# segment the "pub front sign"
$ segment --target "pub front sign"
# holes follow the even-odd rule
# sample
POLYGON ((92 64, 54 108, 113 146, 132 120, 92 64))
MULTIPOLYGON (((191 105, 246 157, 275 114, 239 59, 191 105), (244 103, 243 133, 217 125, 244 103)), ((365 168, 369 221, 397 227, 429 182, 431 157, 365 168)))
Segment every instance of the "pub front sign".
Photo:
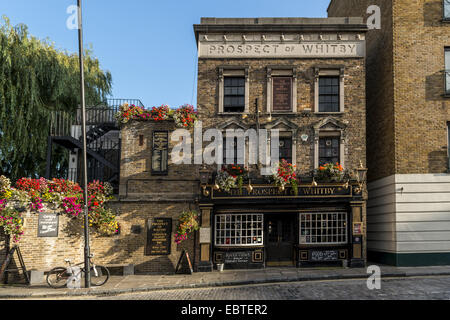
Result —
POLYGON ((282 190, 274 186, 253 186, 250 192, 246 187, 241 190, 237 188, 232 189, 228 192, 221 190, 212 189, 211 199, 218 199, 243 198, 249 199, 280 198, 313 198, 336 197, 353 197, 352 186, 347 187, 340 185, 331 185, 327 186, 320 186, 316 187, 308 186, 298 186, 298 195, 294 195, 290 187, 282 190))
POLYGON ((171 251, 172 224, 172 218, 155 218, 148 220, 147 240, 146 251, 146 255, 170 255, 171 251))

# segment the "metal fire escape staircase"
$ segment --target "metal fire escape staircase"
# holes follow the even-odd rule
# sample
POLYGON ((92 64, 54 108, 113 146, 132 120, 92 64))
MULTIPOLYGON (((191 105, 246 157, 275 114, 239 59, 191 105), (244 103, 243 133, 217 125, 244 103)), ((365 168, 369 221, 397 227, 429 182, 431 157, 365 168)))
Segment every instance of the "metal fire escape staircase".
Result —
MULTIPOLYGON (((120 105, 126 102, 138 106, 144 107, 140 100, 110 99, 103 103, 86 109, 86 122, 87 130, 86 134, 87 146, 86 152, 88 157, 88 181, 98 180, 111 183, 115 189, 118 187, 120 172, 120 150, 119 125, 115 119, 115 115, 119 110, 120 105)), ((48 140, 46 179, 52 178, 51 169, 51 164, 53 145, 57 145, 61 146, 75 154, 77 150, 82 151, 83 148, 81 126, 81 111, 79 108, 75 113, 71 114, 61 111, 57 111, 52 115, 51 130, 48 140)), ((79 165, 75 173, 68 171, 67 177, 63 178, 80 182, 82 170, 79 165)))

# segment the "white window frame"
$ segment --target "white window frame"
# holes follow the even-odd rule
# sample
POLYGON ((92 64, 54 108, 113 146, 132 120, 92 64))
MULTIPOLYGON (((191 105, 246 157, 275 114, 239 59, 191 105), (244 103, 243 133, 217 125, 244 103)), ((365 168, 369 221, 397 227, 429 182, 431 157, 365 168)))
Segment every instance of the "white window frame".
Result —
POLYGON ((267 67, 267 99, 266 112, 270 114, 282 114, 297 113, 297 73, 295 68, 289 67, 267 67), (291 86, 292 84, 291 93, 291 110, 287 111, 273 111, 273 77, 292 77, 291 86))
POLYGON ((450 95, 450 47, 445 47, 444 50, 444 63, 445 67, 444 74, 444 85, 445 95, 450 95))
POLYGON ((320 131, 318 135, 316 135, 316 137, 314 145, 314 168, 317 169, 319 168, 319 142, 320 138, 328 137, 332 137, 339 138, 340 140, 340 147, 339 162, 345 169, 345 139, 343 136, 342 132, 338 131, 320 131))
POLYGON ((344 68, 315 68, 314 71, 315 76, 314 87, 314 95, 315 93, 314 102, 314 112, 320 114, 339 114, 345 112, 345 89, 344 85, 345 83, 344 68), (340 108, 339 112, 319 112, 319 79, 324 76, 340 76, 339 91, 340 89, 339 96, 339 102, 340 108))
MULTIPOLYGON (((216 247, 247 247, 264 246, 264 215, 259 213, 228 213, 226 214, 216 214, 214 220, 214 243, 216 247), (230 225, 231 223, 231 217, 233 216, 237 218, 239 216, 241 220, 241 226, 240 230, 235 229, 233 230, 242 232, 240 236, 242 241, 242 233, 244 230, 247 231, 248 229, 243 229, 242 218, 244 216, 257 216, 257 220, 255 221, 252 220, 252 226, 249 231, 252 231, 251 236, 243 236, 246 238, 253 238, 253 231, 261 231, 260 241, 258 243, 234 244, 226 244, 218 243, 218 239, 223 237, 219 233, 220 230, 225 232, 224 240, 227 238, 226 233, 228 230, 226 227, 226 217, 230 217, 230 225), (221 223, 223 222, 218 220, 223 217, 225 218, 225 229, 217 229, 217 223, 221 223), (261 223, 261 228, 253 229, 253 223, 261 223), (262 218, 259 222, 258 217, 262 218)), ((230 227, 230 238, 231 240, 231 233, 232 229, 230 227)), ((233 239, 237 239, 236 234, 233 239)), ((257 233, 256 238, 260 237, 257 233)))
POLYGON ((250 94, 249 85, 249 67, 219 67, 218 90, 218 113, 227 115, 232 114, 249 114, 249 98, 250 94), (245 77, 245 107, 244 112, 224 112, 224 77, 245 77))
MULTIPOLYGON (((348 216, 348 212, 339 211, 341 212, 324 212, 304 213, 300 213, 299 222, 299 244, 302 245, 316 246, 323 245, 344 245, 348 244, 349 240, 348 216), (345 240, 341 241, 331 242, 328 241, 324 242, 311 242, 313 241, 307 242, 305 238, 309 236, 311 240, 313 237, 317 237, 317 235, 313 236, 311 231, 312 231, 312 218, 311 221, 311 226, 309 227, 310 235, 302 235, 303 230, 302 227, 302 215, 311 215, 309 216, 318 215, 327 215, 327 221, 328 223, 328 216, 337 214, 337 221, 336 219, 337 225, 340 221, 344 223, 344 234, 338 232, 334 235, 339 236, 344 236, 345 240), (340 217, 343 216, 343 218, 340 217)), ((319 229, 324 230, 328 230, 328 224, 327 228, 323 228, 323 226, 319 229)), ((330 235, 333 236, 334 234, 330 235)))

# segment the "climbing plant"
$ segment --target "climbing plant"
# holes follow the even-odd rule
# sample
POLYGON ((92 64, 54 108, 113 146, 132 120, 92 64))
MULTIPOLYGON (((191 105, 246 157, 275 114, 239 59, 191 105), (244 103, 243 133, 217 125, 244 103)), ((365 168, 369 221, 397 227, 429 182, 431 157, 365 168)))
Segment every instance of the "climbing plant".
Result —
MULTIPOLYGON (((12 27, 8 18, 4 15, 0 23, 0 173, 10 177, 14 181, 22 177, 37 177, 43 175, 45 171, 47 144, 47 139, 52 111, 58 110, 74 112, 80 103, 79 70, 78 55, 59 50, 47 40, 41 40, 30 35, 26 26, 22 24, 12 27)), ((85 51, 85 75, 86 103, 92 105, 104 100, 111 91, 112 78, 110 72, 102 70, 98 59, 93 57, 91 49, 85 51)), ((56 169, 63 167, 61 163, 65 161, 66 152, 56 151, 52 159, 56 169)))

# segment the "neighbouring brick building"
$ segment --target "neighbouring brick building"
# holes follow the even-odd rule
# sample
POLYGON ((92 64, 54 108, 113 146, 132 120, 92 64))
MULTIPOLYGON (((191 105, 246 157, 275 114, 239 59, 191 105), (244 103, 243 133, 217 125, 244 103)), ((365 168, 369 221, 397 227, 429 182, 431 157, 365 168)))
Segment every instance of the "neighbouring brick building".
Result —
POLYGON ((400 0, 332 0, 328 9, 329 17, 359 16, 368 17, 373 15, 366 13, 370 5, 377 5, 381 10, 381 29, 370 29, 367 34, 367 148, 369 174, 368 231, 368 241, 369 259, 397 265, 429 265, 450 263, 450 183, 449 164, 450 84, 450 2, 441 0, 420 0, 416 1, 400 0))
MULTIPOLYGON (((174 121, 132 121, 122 126, 120 132, 121 149, 119 198, 110 205, 117 210, 121 233, 111 238, 93 236, 91 247, 96 262, 104 264, 134 264, 136 273, 170 273, 174 271, 182 249, 187 249, 197 271, 211 271, 215 265, 224 263, 225 268, 260 268, 272 266, 348 265, 352 267, 365 266, 367 253, 365 232, 366 214, 364 179, 357 172, 364 174, 366 163, 366 26, 361 18, 258 18, 244 19, 204 18, 194 28, 199 51, 198 66, 198 116, 205 134, 208 129, 218 129, 227 137, 229 129, 279 130, 280 157, 297 166, 300 181, 296 195, 290 187, 280 188, 261 175, 259 166, 248 163, 253 151, 247 138, 243 165, 250 169, 242 191, 235 189, 228 192, 216 187, 215 179, 220 168, 216 165, 173 164, 171 153, 179 139, 171 139, 176 127, 174 121), (180 246, 173 241, 179 215, 186 209, 199 210, 201 229, 180 246), (316 180, 317 169, 323 164, 338 162, 351 173, 345 179, 333 182, 316 180), (167 252, 151 251, 151 230, 156 225, 166 224, 169 238, 167 252)), ((30 268, 46 271, 68 258, 82 259, 82 237, 71 231, 68 218, 60 221, 60 237, 69 240, 24 238, 24 256, 32 261, 30 268), (35 260, 33 254, 45 257, 47 246, 52 257, 35 260)), ((25 224, 26 234, 36 234, 36 217, 25 224)), ((270 149, 276 137, 268 136, 266 146, 270 149)))

